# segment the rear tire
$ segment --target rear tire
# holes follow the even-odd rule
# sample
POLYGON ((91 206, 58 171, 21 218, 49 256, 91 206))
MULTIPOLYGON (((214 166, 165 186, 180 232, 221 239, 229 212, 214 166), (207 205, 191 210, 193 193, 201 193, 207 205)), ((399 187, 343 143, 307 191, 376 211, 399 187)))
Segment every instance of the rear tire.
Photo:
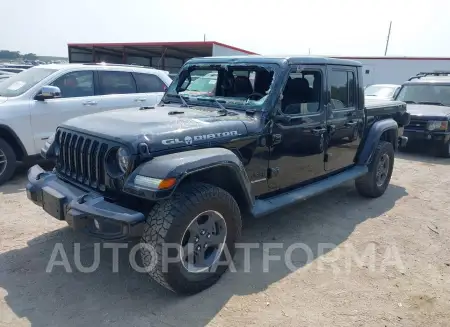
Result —
POLYGON ((236 239, 240 236, 241 228, 241 216, 239 208, 234 198, 226 191, 213 185, 202 183, 188 184, 176 191, 170 199, 156 203, 148 216, 141 242, 141 255, 143 264, 151 277, 161 285, 172 291, 182 294, 194 294, 208 288, 217 282, 221 276, 228 268, 226 261, 234 256, 236 239), (195 270, 196 258, 200 258, 197 263, 200 268, 195 270), (192 252, 185 250, 189 245, 192 246, 192 252), (169 248, 164 248, 164 244, 170 244, 169 248), (214 271, 209 265, 216 265, 214 271), (189 254, 192 261, 188 263, 189 254), (215 245, 213 240, 219 240, 215 245), (217 218, 217 225, 213 220, 217 218), (169 257, 171 261, 164 261, 169 257), (171 262, 174 258, 177 262, 171 262), (210 224, 213 231, 210 231, 210 224), (206 256, 209 250, 210 255, 206 256), (203 265, 199 265, 200 260, 203 265))
POLYGON ((394 150, 393 146, 390 142, 380 141, 375 151, 373 160, 369 166, 369 172, 365 175, 355 180, 355 184, 357 191, 363 196, 371 198, 376 198, 383 195, 389 184, 393 170, 394 162, 394 150))
POLYGON ((5 140, 0 138, 0 185, 1 185, 10 180, 14 173, 16 169, 17 164, 15 152, 12 148, 5 140))

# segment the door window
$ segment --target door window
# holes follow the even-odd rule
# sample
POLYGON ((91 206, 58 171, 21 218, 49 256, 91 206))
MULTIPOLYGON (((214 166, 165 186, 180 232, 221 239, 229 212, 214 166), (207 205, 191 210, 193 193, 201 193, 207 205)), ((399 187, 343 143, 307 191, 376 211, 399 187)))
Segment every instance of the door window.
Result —
POLYGON ((130 72, 112 71, 99 71, 99 82, 100 90, 102 95, 119 94, 124 94, 137 93, 137 88, 135 80, 130 72))
POLYGON ((164 83, 158 76, 151 74, 137 73, 133 73, 135 79, 136 81, 138 94, 139 93, 166 92, 164 91, 168 88, 167 87, 164 83))
POLYGON ((330 100, 333 110, 337 110, 342 109, 351 108, 355 107, 355 81, 354 72, 350 71, 340 70, 331 70, 329 78, 331 99, 330 100))
POLYGON ((312 70, 304 70, 300 72, 292 72, 289 77, 283 92, 282 105, 282 112, 287 115, 304 115, 316 113, 320 111, 320 105, 322 90, 322 75, 320 71, 312 70))
POLYGON ((94 78, 93 71, 77 71, 75 72, 71 72, 64 75, 55 80, 51 85, 58 87, 61 91, 61 98, 68 98, 83 97, 94 96, 94 78))

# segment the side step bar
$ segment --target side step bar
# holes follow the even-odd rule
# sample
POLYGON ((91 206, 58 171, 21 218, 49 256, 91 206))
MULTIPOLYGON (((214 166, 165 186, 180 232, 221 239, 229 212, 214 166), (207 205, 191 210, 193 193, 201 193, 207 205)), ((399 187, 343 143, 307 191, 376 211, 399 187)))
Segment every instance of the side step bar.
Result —
POLYGON ((256 218, 269 214, 316 195, 332 189, 348 181, 353 180, 367 173, 369 167, 358 165, 328 178, 288 192, 284 194, 274 196, 270 198, 262 200, 260 199, 256 200, 253 208, 251 214, 256 218))

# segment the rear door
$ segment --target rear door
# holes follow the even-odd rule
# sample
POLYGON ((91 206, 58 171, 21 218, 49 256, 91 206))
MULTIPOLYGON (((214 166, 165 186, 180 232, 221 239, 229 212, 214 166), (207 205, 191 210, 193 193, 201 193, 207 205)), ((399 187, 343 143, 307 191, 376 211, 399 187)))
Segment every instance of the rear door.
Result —
POLYGON ((146 106, 152 106, 158 103, 162 98, 167 87, 163 81, 156 75, 148 73, 133 73, 134 78, 136 82, 138 95, 135 99, 139 99, 138 102, 146 106))
POLYGON ((139 94, 138 95, 136 82, 131 72, 124 71, 102 70, 98 70, 98 82, 100 94, 102 95, 102 102, 99 111, 106 111, 116 109, 120 109, 141 106, 146 103, 146 97, 139 94))
POLYGON ((329 172, 345 168, 353 164, 354 160, 360 141, 360 137, 362 133, 364 115, 362 109, 357 109, 357 99, 358 95, 357 88, 357 71, 355 67, 345 66, 338 66, 328 65, 328 93, 330 97, 327 108, 327 120, 326 155, 325 170, 329 172))

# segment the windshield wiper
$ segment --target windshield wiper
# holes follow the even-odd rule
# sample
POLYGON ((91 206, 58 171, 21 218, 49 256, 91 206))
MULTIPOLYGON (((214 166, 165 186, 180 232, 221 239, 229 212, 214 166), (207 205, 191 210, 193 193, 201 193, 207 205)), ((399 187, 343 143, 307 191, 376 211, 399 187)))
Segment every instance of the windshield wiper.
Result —
POLYGON ((422 104, 426 104, 433 105, 444 106, 444 104, 439 102, 425 101, 421 101, 417 103, 422 104))
POLYGON ((220 114, 226 115, 228 114, 228 110, 216 99, 214 97, 215 103, 220 107, 220 111, 219 109, 218 112, 220 114))
POLYGON ((182 103, 182 105, 180 106, 185 107, 189 107, 188 103, 186 101, 181 94, 177 94, 180 99, 182 103))
POLYGON ((414 101, 408 100, 404 100, 406 101, 402 101, 408 104, 416 104, 416 102, 414 101))
POLYGON ((220 109, 217 112, 222 115, 227 115, 229 113, 227 109, 215 98, 197 98, 197 100, 204 101, 214 102, 218 105, 220 109))

